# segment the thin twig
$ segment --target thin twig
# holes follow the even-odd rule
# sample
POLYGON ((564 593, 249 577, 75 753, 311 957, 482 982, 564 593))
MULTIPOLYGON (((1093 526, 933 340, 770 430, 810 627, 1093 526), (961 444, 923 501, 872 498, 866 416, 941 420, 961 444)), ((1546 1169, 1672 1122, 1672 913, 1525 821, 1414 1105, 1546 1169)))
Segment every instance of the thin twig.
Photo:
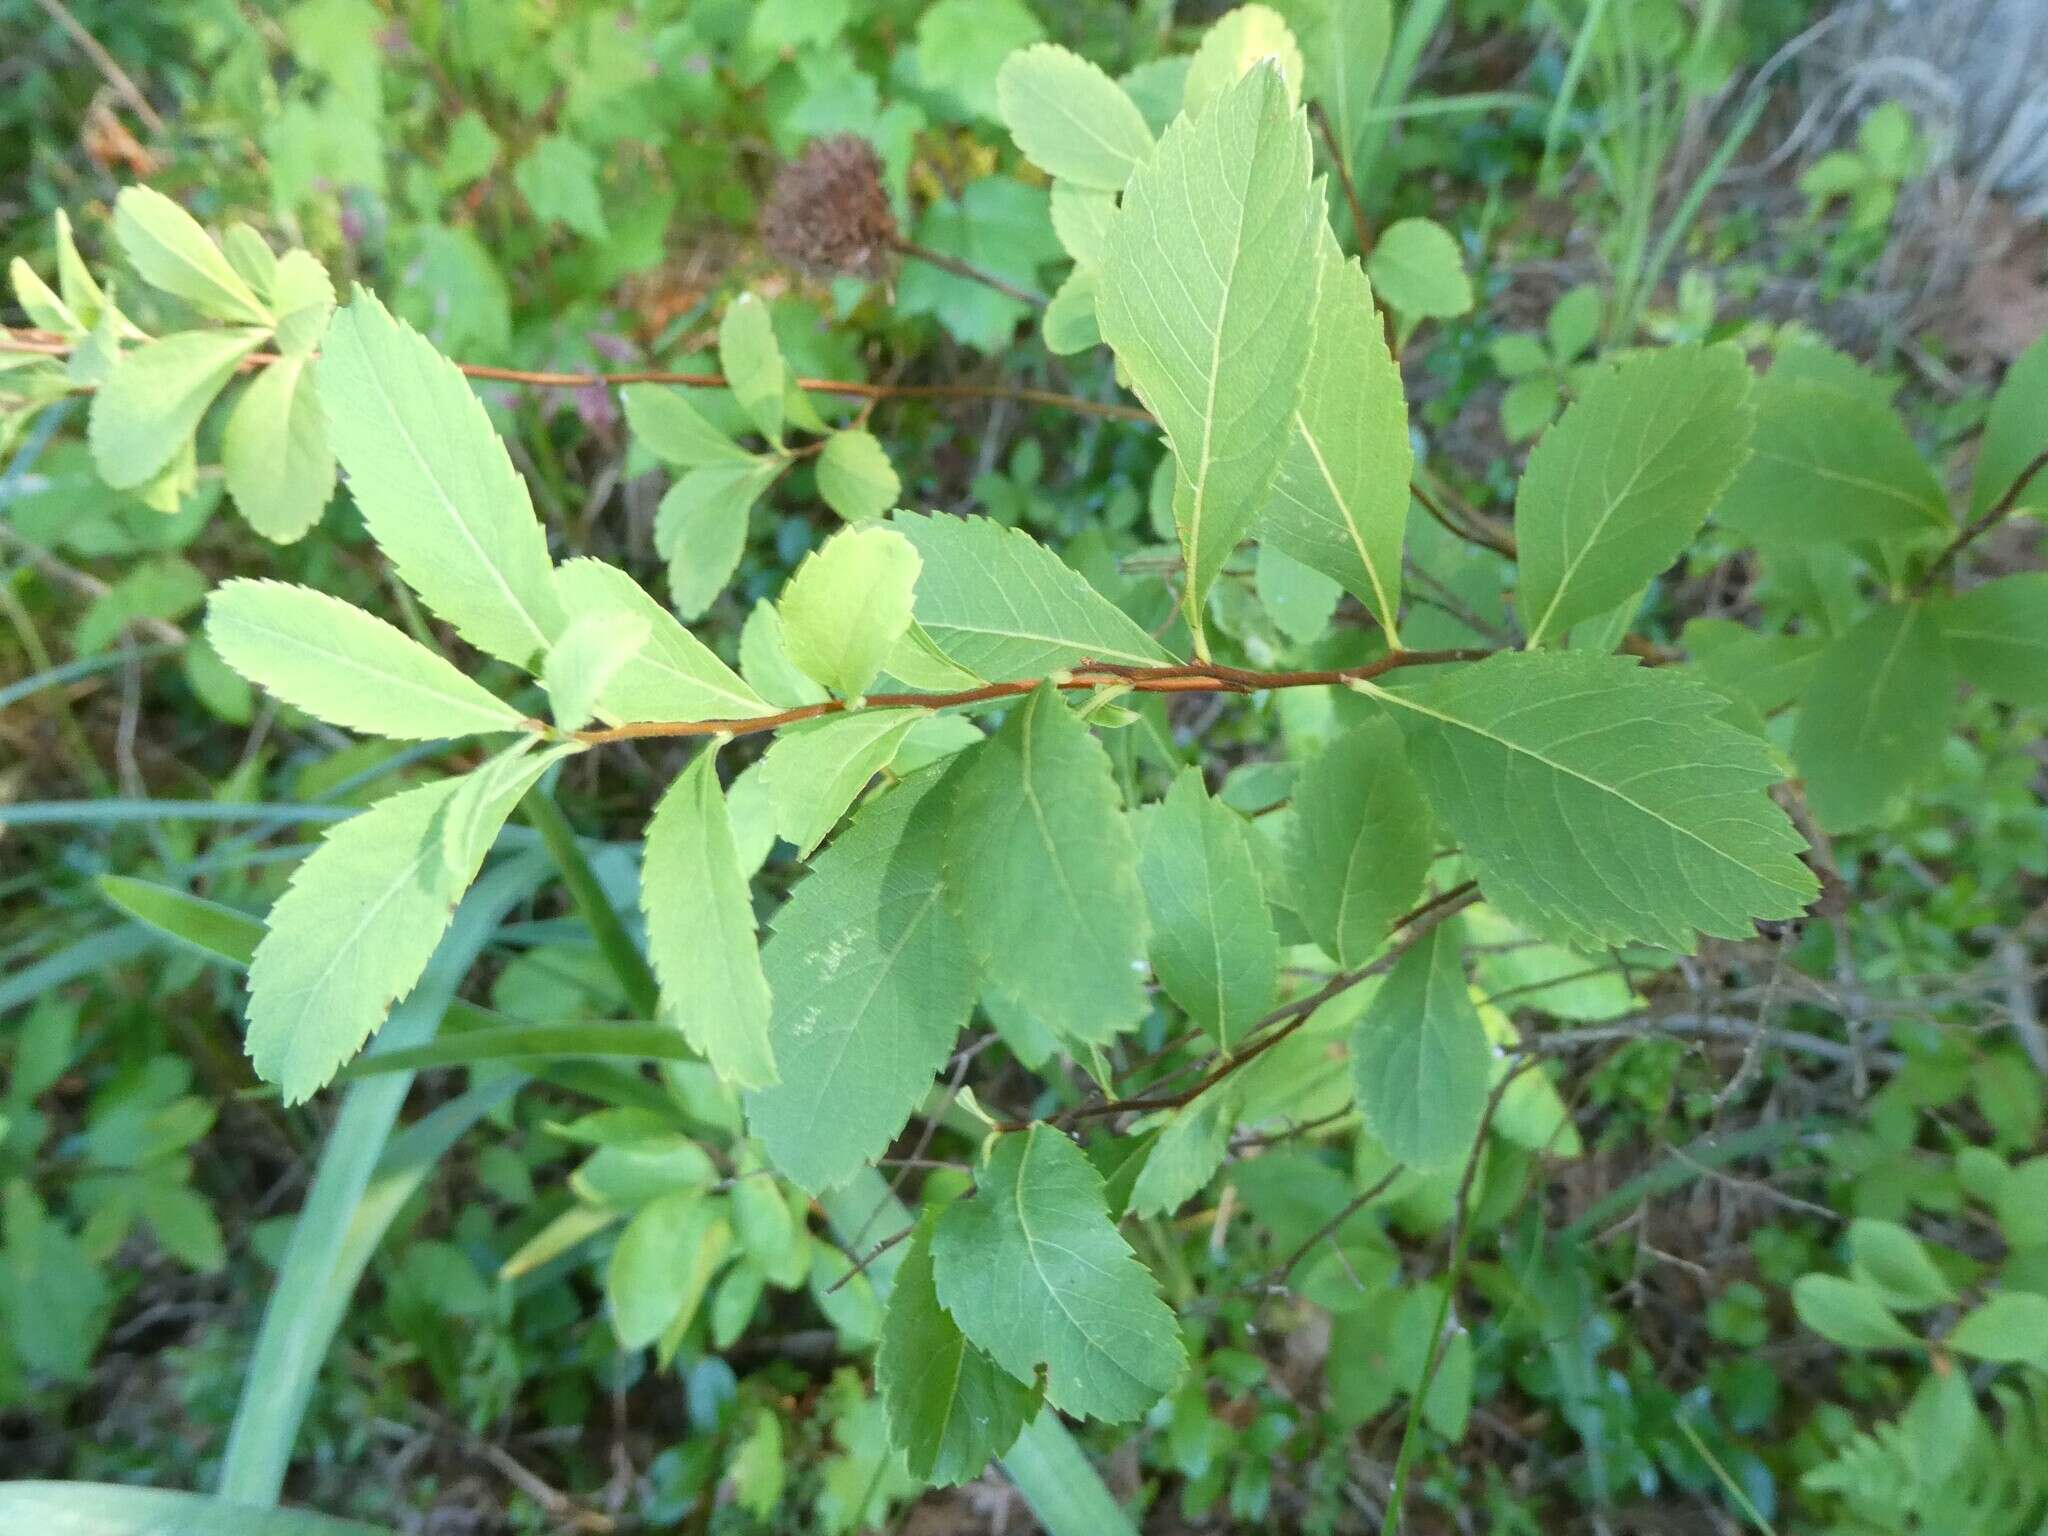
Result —
POLYGON ((151 106, 133 79, 113 56, 71 13, 59 0, 36 0, 41 9, 64 30, 78 48, 86 55, 103 77, 144 122, 153 134, 164 137, 168 132, 166 123, 151 106))
POLYGON ((2015 510, 2028 485, 2048 464, 2048 449, 2044 449, 2024 467, 2003 495, 1988 509, 1958 532, 1936 557, 1912 588, 1912 596, 1925 596, 1965 548, 2015 510))
POLYGON ((892 244, 899 254, 921 261, 966 280, 979 283, 1020 302, 1036 308, 1044 308, 1048 302, 1044 295, 1011 283, 1003 278, 956 257, 935 250, 899 236, 892 244))
POLYGON ((1326 1239, 1330 1238, 1353 1216, 1387 1191, 1406 1170, 1404 1165, 1397 1163, 1324 1223, 1285 1260, 1252 1288, 1262 1292, 1284 1291, 1290 1274, 1326 1239))

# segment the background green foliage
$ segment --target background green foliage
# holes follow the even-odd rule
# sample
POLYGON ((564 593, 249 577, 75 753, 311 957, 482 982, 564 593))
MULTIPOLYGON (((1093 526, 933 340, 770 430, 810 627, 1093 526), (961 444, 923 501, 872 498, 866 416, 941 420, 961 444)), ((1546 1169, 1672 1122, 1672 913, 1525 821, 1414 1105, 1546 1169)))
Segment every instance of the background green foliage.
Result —
MULTIPOLYGON (((0 1474, 189 1488, 400 1528, 436 1510, 494 1529, 862 1530, 908 1519, 1047 1529, 1635 1529, 2026 1533, 2048 1518, 2048 1149, 2043 1146, 2043 738, 2048 344, 1991 359, 1922 324, 1858 324, 1926 144, 1893 102, 1783 165, 1793 79, 1758 70, 1815 18, 1804 6, 1311 0, 1233 10, 986 0, 1 3, 0 253, 15 262, 0 380, 0 1474), (873 272, 790 271, 759 238, 777 167, 838 133, 864 135, 905 246, 873 272), (977 722, 905 698, 1196 657, 1269 677, 1365 669, 1408 649, 1525 652, 1255 693, 1031 690, 977 722), (691 755, 672 738, 581 748, 589 724, 753 719, 816 716, 691 755), (722 384, 598 383, 649 369, 722 384)), ((160 1529, 179 1505, 0 1486, 0 1526, 90 1498, 111 1529, 160 1529)))

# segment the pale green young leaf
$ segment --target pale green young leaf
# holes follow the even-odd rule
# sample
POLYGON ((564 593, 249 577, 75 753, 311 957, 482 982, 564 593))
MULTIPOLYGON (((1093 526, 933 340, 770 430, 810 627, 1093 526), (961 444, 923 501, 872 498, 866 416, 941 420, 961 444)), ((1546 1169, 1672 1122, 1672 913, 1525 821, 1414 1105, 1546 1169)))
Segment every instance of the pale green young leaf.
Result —
POLYGON ((88 433, 95 467, 110 487, 133 490, 150 482, 188 446, 205 413, 242 362, 265 338, 259 329, 182 332, 151 341, 120 357, 92 400, 88 433))
POLYGON ((1073 355, 1099 345, 1102 339, 1096 309, 1097 274, 1094 269, 1077 266, 1066 278, 1048 303, 1041 317, 1041 335, 1049 352, 1061 356, 1073 355))
POLYGON ((1181 106, 1188 115, 1198 115, 1257 65, 1270 61, 1284 83, 1289 107, 1298 106, 1306 69, 1299 46, 1284 17, 1267 5, 1254 3, 1239 6, 1220 17, 1204 35, 1188 65, 1181 106))
POLYGON ((1255 531, 1296 560, 1333 579, 1360 600, 1391 639, 1398 638, 1402 546, 1408 509, 1412 454, 1402 380, 1388 348, 1369 282, 1355 260, 1344 258, 1326 225, 1319 235, 1321 274, 1311 355, 1283 458, 1255 531))
POLYGON ((69 339, 82 339, 91 329, 33 269, 24 258, 16 256, 9 266, 11 284, 16 300, 32 326, 56 333, 69 339))
POLYGON ((941 1213, 932 1245, 937 1296, 969 1340, 1020 1381, 1031 1381, 1044 1366, 1046 1398, 1063 1412, 1121 1423, 1136 1419, 1175 1386, 1187 1364, 1174 1315, 1108 1215, 1103 1180, 1080 1149, 1057 1130, 1037 1124, 1022 1133, 1000 1137, 976 1176, 976 1194, 941 1213))
POLYGON ((658 1197, 637 1210, 621 1232, 606 1266, 605 1286, 614 1332, 622 1349, 641 1349, 655 1344, 688 1323, 700 1304, 714 1272, 731 1246, 731 1233, 718 1205, 696 1191, 680 1191, 658 1197))
POLYGON ((592 614, 614 613, 632 616, 646 625, 647 639, 613 673, 598 696, 595 714, 609 723, 748 719, 771 713, 775 710, 625 572, 598 559, 584 557, 564 562, 555 573, 562 604, 570 621, 592 614))
POLYGON ((778 603, 785 647, 790 660, 803 672, 844 698, 858 698, 867 691, 912 620, 913 594, 921 564, 917 549, 899 532, 886 526, 843 529, 802 561, 778 603))
POLYGON ((1937 532, 1951 524, 1947 503, 1938 479, 1912 442, 1896 412, 1865 396, 1796 377, 1783 378, 1777 367, 1759 382, 1751 397, 1757 414, 1751 456, 1729 487, 1716 512, 1717 522, 1767 546, 1882 539, 1937 532))
POLYGON ((1475 298, 1458 243, 1450 232, 1433 220, 1415 217, 1397 221, 1382 232, 1366 266, 1375 292, 1409 324, 1421 318, 1451 318, 1470 312, 1475 298))
POLYGON ((1130 1191, 1126 1209, 1134 1216, 1170 1216, 1201 1192, 1223 1164, 1242 1103, 1227 1087, 1203 1093, 1192 1104, 1176 1109, 1152 1143, 1130 1191))
MULTIPOLYGON (((2011 365, 1991 401, 1977 453, 1971 494, 1970 517, 1981 517, 2004 498, 2032 462, 2048 448, 2048 333, 2044 333, 2011 365)), ((2037 511, 2048 507, 2048 472, 2036 473, 2016 504, 2037 511)))
POLYGON ((333 827, 295 872, 285 893, 273 906, 250 966, 247 1047, 257 1074, 280 1087, 287 1103, 302 1102, 327 1081, 385 1019, 393 1003, 415 985, 452 917, 455 902, 473 880, 492 835, 514 806, 506 797, 469 824, 474 863, 451 861, 443 821, 464 782, 453 778, 399 792, 333 827))
POLYGON ((228 418, 222 445, 222 464, 226 485, 242 515, 257 532, 277 543, 291 543, 317 523, 334 491, 336 471, 324 410, 308 376, 305 356, 287 356, 259 372, 246 388, 228 418))
POLYGON ((1059 243, 1081 268, 1096 268, 1107 259, 1111 229, 1118 212, 1115 194, 1075 186, 1070 183, 1056 182, 1051 190, 1049 204, 1051 221, 1059 243))
POLYGON ((324 267, 308 252, 294 248, 278 259, 273 277, 270 297, 277 316, 276 338, 280 351, 288 357, 302 358, 308 356, 322 339, 336 303, 332 282, 324 267))
POLYGON ((788 709, 825 701, 826 691, 796 668, 788 656, 781 619, 773 603, 765 598, 756 603, 742 628, 739 654, 741 673, 747 684, 778 709, 788 709))
POLYGON ((877 773, 889 764, 911 729, 928 715, 918 710, 864 710, 805 723, 779 732, 763 758, 761 768, 779 834, 796 847, 800 858, 808 858, 877 773))
POLYGON ((1636 357, 1601 372, 1539 441, 1526 466, 1516 498, 1515 531, 1519 552, 1518 608, 1530 647, 1561 638, 1573 625, 1614 608, 1665 568, 1689 545, 1747 457, 1754 416, 1747 402, 1752 376, 1736 347, 1684 345, 1636 357))
POLYGON ((635 439, 658 458, 677 467, 692 469, 725 462, 751 461, 755 457, 706 419, 683 390, 651 384, 635 384, 622 389, 621 396, 628 423, 635 439))
POLYGON ((193 217, 168 197, 144 186, 129 186, 117 196, 113 225, 115 237, 132 265, 148 284, 188 302, 210 316, 236 324, 269 327, 273 316, 193 217))
POLYGON ((276 255, 255 229, 244 222, 236 221, 226 228, 220 242, 220 250, 230 266, 254 294, 267 300, 275 278, 277 263, 276 255))
POLYGON ((1995 578, 1937 606, 1939 624, 1962 678, 1998 701, 2017 706, 2048 705, 2048 572, 2034 571, 1995 578))
POLYGON ((1306 126, 1274 67, 1263 63, 1221 93, 1202 115, 1177 119, 1127 187, 1099 276, 1097 308, 1101 329, 1140 396, 1160 420, 1179 466, 1174 513, 1188 570, 1185 598, 1190 624, 1197 632, 1209 590, 1266 500, 1286 446, 1309 356, 1318 274, 1322 201, 1310 184, 1312 154, 1306 126))
POLYGON ((63 209, 58 209, 53 217, 59 293, 64 304, 84 329, 96 329, 106 320, 112 320, 120 334, 133 334, 136 329, 115 312, 78 251, 69 217, 63 209))
POLYGON ((879 440, 869 431, 848 428, 832 433, 819 457, 816 472, 819 493, 828 505, 850 523, 880 518, 895 506, 901 494, 901 480, 879 440))
POLYGON ((579 730, 591 720, 606 692, 621 670, 635 659, 650 639, 651 627, 645 618, 621 608, 584 612, 568 620, 545 656, 541 674, 556 726, 565 731, 579 730))
POLYGON ((1295 786, 1293 834, 1288 843, 1289 868, 1297 913, 1312 940, 1344 968, 1362 966, 1384 949, 1392 922, 1417 902, 1437 845, 1429 804, 1411 766, 1400 733, 1387 721, 1372 721, 1341 734, 1306 766, 1295 786))
POLYGON ((720 361, 729 389, 754 425, 772 444, 780 445, 784 427, 786 369, 766 304, 751 293, 743 293, 729 306, 720 324, 718 343, 720 361))
POLYGON ((947 692, 974 688, 986 681, 958 664, 942 652, 926 630, 913 619, 909 628, 892 649, 885 665, 885 676, 901 682, 909 689, 931 692, 947 692))
POLYGON ((520 729, 521 713, 382 619, 315 589, 273 581, 237 578, 218 587, 209 599, 206 638, 228 666, 290 706, 347 729, 396 739, 421 740, 520 729))
POLYGON ((1163 664, 1173 659, 1139 626, 1054 553, 1022 530, 1009 528, 985 517, 900 514, 889 524, 914 544, 923 563, 916 587, 915 620, 945 655, 977 676, 998 682, 1034 678, 1085 660, 1136 666, 1163 664))
POLYGON ((414 330, 393 318, 376 299, 358 288, 355 299, 330 322, 314 372, 337 458, 348 475, 349 490, 373 538, 404 581, 469 643, 516 666, 527 667, 558 635, 564 620, 543 533, 528 492, 465 377, 414 330))
POLYGON ((1471 1148, 1488 1098, 1494 1053, 1468 991, 1455 921, 1437 923, 1402 955, 1360 1017, 1349 1042, 1354 1087, 1365 1126, 1394 1160, 1425 1171, 1459 1166, 1471 1148))
POLYGON ((776 456, 749 456, 741 461, 726 460, 689 470, 670 487, 657 510, 654 541, 667 562, 672 602, 684 619, 694 619, 706 611, 731 580, 745 546, 751 509, 787 465, 776 456))
POLYGON ((871 802, 812 864, 811 872, 776 916, 762 959, 773 1001, 769 1033, 782 1081, 746 1097, 748 1125, 780 1171, 811 1193, 841 1185, 886 1148, 933 1084, 972 1008, 977 980, 959 927, 942 896, 942 855, 950 828, 945 808, 952 789, 949 770, 934 767, 871 802))
POLYGON ((1155 971, 1166 993, 1227 1049, 1271 1007, 1278 974, 1277 940, 1242 819, 1207 795, 1198 768, 1182 771, 1161 805, 1145 817, 1137 871, 1151 922, 1149 945, 1155 971))
POLYGON ((911 1475, 934 1485, 950 1486, 979 1476, 991 1459, 1007 1451, 1039 1405, 1036 1389, 1011 1377, 972 1344, 940 1304, 934 1283, 931 1244, 937 1213, 927 1210, 911 1239, 895 1277, 875 1359, 876 1389, 888 1415, 891 1441, 904 1452, 911 1475))
POLYGON ((1482 890, 1510 919, 1540 935, 1591 948, 1638 941, 1690 951, 1698 931, 1729 938, 1749 936, 1754 920, 1796 917, 1819 891, 1816 879, 1798 858, 1803 841, 1766 791, 1780 777, 1767 743, 1713 717, 1720 697, 1702 684, 1619 657, 1525 651, 1439 672, 1417 685, 1366 689, 1391 705, 1432 806, 1478 876, 1482 890))
POLYGON ((1010 54, 997 74, 996 86, 1000 115, 1022 152, 1049 175, 1082 188, 1118 193, 1153 150, 1153 135, 1129 95, 1095 64, 1055 44, 1043 43, 1010 54))
POLYGON ((1936 612, 1926 603, 1879 607, 1821 653, 1808 684, 1791 747, 1815 818, 1831 834, 1875 825, 1893 799, 1907 792, 1938 761, 1954 708, 1955 672, 1936 612))
POLYGON ((1325 635, 1344 591, 1337 581, 1285 553, 1278 544, 1269 541, 1259 544, 1254 576, 1255 591, 1268 617, 1288 640, 1299 646, 1307 646, 1325 635))
POLYGON ((1135 847, 1119 799, 1108 755, 1049 683, 1013 706, 998 732, 965 756, 947 849, 947 894, 986 979, 1072 1040, 1106 1044, 1143 1017, 1146 922, 1135 847))
POLYGON ((702 750, 662 797, 648 826, 640 886, 650 959, 662 988, 661 1019, 678 1027, 727 1083, 743 1089, 764 1089, 777 1081, 776 1057, 768 1036, 771 1000, 761 960, 752 904, 735 845, 733 829, 710 750, 702 750))
POLYGON ((1801 1323, 1831 1342, 1854 1350, 1916 1347, 1918 1340, 1892 1315, 1875 1289, 1848 1278, 1824 1274, 1802 1275, 1792 1286, 1793 1305, 1801 1323))

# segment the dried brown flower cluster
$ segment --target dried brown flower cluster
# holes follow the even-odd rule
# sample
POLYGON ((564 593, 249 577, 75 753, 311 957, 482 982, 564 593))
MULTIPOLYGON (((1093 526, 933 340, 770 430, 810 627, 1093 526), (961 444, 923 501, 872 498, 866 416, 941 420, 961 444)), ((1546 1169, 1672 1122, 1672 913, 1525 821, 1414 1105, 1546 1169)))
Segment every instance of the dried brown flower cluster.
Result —
POLYGON ((885 276, 898 243, 898 230, 882 184, 882 165, 872 145, 854 134, 816 140, 779 172, 761 216, 760 229, 767 248, 777 259, 813 277, 848 275, 873 279, 885 276))

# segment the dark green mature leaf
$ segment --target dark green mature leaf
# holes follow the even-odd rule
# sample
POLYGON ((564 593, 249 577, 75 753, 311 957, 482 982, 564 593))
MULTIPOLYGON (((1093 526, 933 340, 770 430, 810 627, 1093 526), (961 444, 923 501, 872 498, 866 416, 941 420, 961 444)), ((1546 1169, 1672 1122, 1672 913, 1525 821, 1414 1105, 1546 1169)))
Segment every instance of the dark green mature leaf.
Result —
POLYGON ((936 767, 910 778, 865 808, 813 865, 809 876, 777 915, 762 960, 774 1002, 769 1033, 782 1081, 746 1097, 748 1123, 780 1170, 812 1193, 840 1185, 885 1148, 929 1089, 973 1006, 975 978, 962 935, 942 896, 941 859, 949 828, 946 807, 953 788, 949 771, 936 767))
POLYGON ((1412 454, 1402 380, 1391 356, 1369 282, 1355 259, 1346 260, 1326 226, 1321 234, 1320 281, 1311 354, 1289 443, 1256 530, 1259 537, 1341 584, 1364 604, 1391 638, 1396 636, 1412 454))
POLYGON ((995 81, 1002 119, 1025 154, 1048 174, 1075 185, 1113 193, 1121 191, 1136 168, 1148 159, 1154 146, 1151 132, 1129 95, 1095 64, 1055 44, 1038 44, 1009 55, 995 81))
POLYGON ((1849 831, 1878 821, 1892 798, 1902 793, 1937 761, 1954 707, 1955 674, 1939 621, 1929 604, 1915 603, 1878 608, 1821 653, 1808 687, 1793 738, 1793 752, 1816 820, 1829 832, 1849 831))
POLYGON ((1174 514, 1188 568, 1186 611, 1198 635, 1207 594, 1266 500, 1286 444, 1309 356, 1324 204, 1310 186, 1312 154, 1306 125, 1275 68, 1263 63, 1221 93, 1199 116, 1178 118, 1126 189, 1099 276, 1097 306, 1102 330, 1142 398, 1162 424, 1179 466, 1174 514))
POLYGON ((662 987, 662 1015, 707 1057, 722 1079, 739 1088, 763 1088, 777 1081, 777 1066, 769 1038, 771 1000, 760 957, 751 899, 735 848, 732 828, 715 770, 713 751, 703 750, 663 796, 648 826, 640 889, 647 926, 648 954, 662 987))
MULTIPOLYGON (((2048 448, 2048 334, 2042 335, 2011 366, 1991 402, 1977 456, 1972 487, 1970 515, 1974 518, 1985 514, 2009 492, 2030 464, 2048 448)), ((2037 510, 2048 506, 2048 473, 2036 473, 2017 505, 2037 510)))
POLYGON ((338 459, 347 472, 351 494, 381 551, 424 602, 476 647, 522 668, 547 648, 565 623, 544 536, 527 491, 465 377, 412 328, 394 319, 374 297, 360 289, 328 328, 315 374, 338 459))
POLYGON ((1700 684, 1617 657, 1541 652, 1500 655, 1397 690, 1367 689, 1393 706, 1430 801, 1476 871, 1487 897, 1520 926, 1583 947, 1640 941, 1689 950, 1698 931, 1724 937, 1745 937, 1755 919, 1795 917, 1818 892, 1818 881, 1797 857, 1803 842, 1766 790, 1779 776, 1766 743, 1714 718, 1720 696, 1700 684))
POLYGON ((915 544, 923 563, 915 595, 915 620, 945 655, 975 675, 993 681, 1034 679, 1085 660, 1140 666, 1168 663, 1172 658, 1146 632, 1050 550, 1022 530, 1007 528, 989 518, 902 514, 889 524, 915 544))
POLYGON ((1385 946, 1392 922, 1417 901, 1437 844, 1429 804, 1409 762, 1400 731, 1384 720, 1352 729, 1332 742, 1304 770, 1296 787, 1294 829, 1289 844, 1289 861, 1298 912, 1312 939, 1343 967, 1365 964, 1385 946))
POLYGON ((1850 1224, 1847 1242, 1856 1277, 1874 1286, 1891 1305, 1907 1309, 1927 1308, 1955 1300, 1955 1291, 1920 1241, 1908 1230, 1895 1222, 1860 1217, 1850 1224))
POLYGON ((953 1485, 979 1476, 992 1458, 1006 1452, 1038 1408, 1038 1391, 1007 1374, 968 1340, 940 1304, 935 1286, 931 1245, 937 1214, 927 1209, 896 1272, 875 1360, 876 1388, 888 1415, 892 1441, 904 1452, 911 1475, 937 1485, 953 1485))
POLYGON ((1278 945, 1244 824, 1236 814, 1207 796, 1199 769, 1184 769, 1161 805, 1146 818, 1137 871, 1151 919, 1150 953, 1161 984, 1172 999, 1226 1048, 1270 1007, 1277 980, 1278 945))
POLYGON ((1137 1419, 1175 1385, 1187 1362, 1173 1314, 1160 1299, 1153 1278, 1133 1254, 1108 1216, 1102 1179, 1080 1149, 1058 1131, 1036 1124, 1024 1132, 1000 1137, 977 1176, 977 1194, 948 1208, 940 1217, 932 1246, 937 1296, 968 1338, 1020 1381, 1031 1381, 1044 1366, 1046 1399, 1064 1412, 1121 1422, 1137 1419))
POLYGON ((605 1286, 615 1334, 623 1349, 639 1349, 659 1342, 664 1360, 674 1350, 669 1340, 680 1335, 701 1303, 711 1277, 731 1247, 732 1235, 719 1204, 708 1200, 700 1190, 683 1190, 657 1196, 635 1212, 620 1235, 607 1264, 605 1286))
POLYGON ((947 893, 984 977, 1068 1039, 1104 1044, 1137 1023, 1147 1009, 1144 989, 1146 921, 1135 847, 1119 801, 1108 755, 1049 683, 1015 705, 999 731, 964 757, 946 856, 947 893))
POLYGON ((1936 615, 1961 677, 1998 701, 2018 706, 2048 705, 2048 572, 2035 571, 1999 577, 1938 605, 1936 615))
POLYGON ((1963 1317, 1945 1342, 1953 1351, 1979 1359, 2003 1363, 2025 1361, 2040 1369, 2048 1369, 2048 1297, 2032 1292, 2014 1290, 1998 1292, 1963 1317))
POLYGON ((1940 531, 1951 522, 1939 481, 1913 444, 1896 412, 1867 397, 1777 370, 1765 376, 1752 393, 1757 417, 1751 456, 1731 484, 1716 513, 1718 522, 1758 542, 1775 545, 1891 538, 1940 531))
POLYGON ((1170 1215, 1201 1191, 1223 1165, 1242 1105, 1239 1097, 1226 1086, 1207 1091, 1190 1104, 1176 1110, 1146 1151, 1129 1192, 1127 1208, 1134 1215, 1170 1215))
POLYGON ((1747 403, 1752 378, 1740 352, 1731 345, 1674 347, 1636 357, 1598 374, 1533 450, 1518 490, 1514 523, 1519 551, 1518 609, 1531 647, 1562 637, 1572 626, 1615 607, 1670 564, 1687 547, 1746 458, 1754 417, 1747 403))
POLYGON ((1393 1159, 1422 1170, 1457 1166, 1469 1152, 1485 1108, 1494 1053, 1469 995, 1456 922, 1441 922, 1429 930, 1403 954, 1358 1021, 1349 1044, 1355 1092, 1367 1128, 1393 1159))
POLYGON ((215 588, 208 605, 206 637, 226 664, 288 705, 348 729, 399 739, 425 740, 519 729, 523 714, 484 689, 446 660, 379 618, 314 589, 280 582, 237 578, 215 588))

